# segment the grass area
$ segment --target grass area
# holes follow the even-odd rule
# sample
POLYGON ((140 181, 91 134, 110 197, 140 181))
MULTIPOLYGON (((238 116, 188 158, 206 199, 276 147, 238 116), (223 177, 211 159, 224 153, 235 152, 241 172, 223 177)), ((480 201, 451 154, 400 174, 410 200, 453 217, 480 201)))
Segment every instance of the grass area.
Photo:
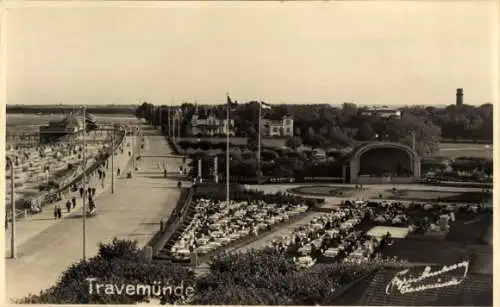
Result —
POLYGON ((389 190, 378 192, 374 190, 366 189, 361 190, 349 187, 335 187, 318 185, 316 186, 304 186, 288 189, 288 192, 301 195, 331 197, 352 198, 357 197, 363 194, 365 199, 374 198, 397 200, 416 201, 430 202, 435 201, 439 198, 439 202, 460 203, 478 203, 485 202, 491 195, 491 193, 483 192, 451 192, 431 190, 389 190), (378 196, 382 194, 382 198, 378 196))
POLYGON ((310 195, 314 196, 337 197, 355 197, 359 193, 359 189, 347 187, 338 188, 340 187, 323 186, 319 185, 317 186, 304 186, 288 189, 288 192, 299 194, 310 195))
POLYGON ((493 146, 487 145, 477 144, 455 143, 440 143, 440 149, 437 155, 446 157, 453 158, 464 156, 475 157, 493 159, 493 146))
MULTIPOLYGON (((200 138, 194 137, 183 137, 177 140, 180 141, 196 142, 199 141, 207 141, 211 143, 219 143, 226 142, 226 137, 204 137, 200 138)), ((279 147, 285 146, 286 139, 278 138, 280 139, 274 138, 262 138, 262 146, 279 147)), ((247 145, 247 138, 241 137, 231 137, 229 142, 235 145, 247 145)))
POLYGON ((382 199, 394 199, 416 201, 435 201, 439 198, 439 202, 462 203, 481 203, 486 201, 490 196, 491 198, 491 193, 483 192, 478 192, 474 191, 457 193, 451 192, 445 192, 430 190, 425 191, 425 190, 418 191, 406 190, 399 190, 395 192, 389 190, 382 193, 382 199))

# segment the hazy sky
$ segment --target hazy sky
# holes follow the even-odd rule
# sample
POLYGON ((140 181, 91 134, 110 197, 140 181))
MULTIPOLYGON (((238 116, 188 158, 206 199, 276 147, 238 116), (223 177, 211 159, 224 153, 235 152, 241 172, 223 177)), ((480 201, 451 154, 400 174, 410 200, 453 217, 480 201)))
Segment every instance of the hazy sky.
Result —
POLYGON ((94 104, 134 104, 145 100, 155 104, 197 100, 202 103, 224 103, 226 91, 237 101, 264 100, 273 103, 324 103, 339 104, 345 101, 353 101, 358 104, 452 104, 455 100, 455 89, 463 86, 465 103, 480 104, 493 101, 496 38, 494 28, 498 26, 496 1, 345 2, 307 2, 177 3, 149 6, 126 5, 55 7, 9 7, 7 18, 7 104, 89 103, 94 104))

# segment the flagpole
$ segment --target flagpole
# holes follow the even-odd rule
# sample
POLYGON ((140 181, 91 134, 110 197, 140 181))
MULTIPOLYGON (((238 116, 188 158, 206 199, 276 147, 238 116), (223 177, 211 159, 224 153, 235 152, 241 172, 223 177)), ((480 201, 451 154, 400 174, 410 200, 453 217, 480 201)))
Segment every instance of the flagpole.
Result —
POLYGON ((169 137, 172 137, 172 128, 174 124, 172 119, 171 106, 169 106, 168 111, 168 119, 169 117, 168 122, 169 122, 168 133, 169 137))
POLYGON ((181 109, 179 108, 177 113, 178 123, 178 137, 180 140, 181 134, 181 109))
POLYGON ((257 169, 260 175, 260 169, 261 151, 261 124, 262 106, 262 102, 259 102, 259 107, 258 126, 258 144, 257 163, 257 169))
MULTIPOLYGON (((229 123, 230 125, 229 118, 229 109, 230 105, 229 100, 226 103, 226 200, 229 205, 230 199, 230 169, 229 171, 230 166, 229 159, 230 157, 229 152, 230 148, 229 139, 229 123)), ((229 95, 226 96, 229 97, 229 95)))
POLYGON ((83 215, 82 213, 83 221, 83 259, 85 262, 86 258, 86 214, 87 216, 86 207, 86 198, 89 193, 88 188, 87 181, 86 166, 87 168, 86 146, 86 107, 84 104, 83 109, 83 166, 83 171, 84 175, 83 179, 84 185, 83 185, 85 190, 83 194, 82 205, 83 203, 83 215))

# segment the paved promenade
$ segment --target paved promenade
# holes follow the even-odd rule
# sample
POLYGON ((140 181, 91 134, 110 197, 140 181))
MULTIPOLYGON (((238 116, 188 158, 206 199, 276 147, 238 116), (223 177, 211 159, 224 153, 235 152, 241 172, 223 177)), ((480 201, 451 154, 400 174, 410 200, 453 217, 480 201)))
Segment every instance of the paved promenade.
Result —
MULTIPOLYGON (((137 240, 141 247, 145 245, 159 228, 159 223, 176 205, 179 194, 176 180, 163 178, 163 170, 159 170, 152 159, 143 159, 135 164, 141 171, 130 179, 123 176, 115 181, 115 195, 105 189, 100 191, 100 195, 96 199, 97 214, 86 221, 86 257, 93 257, 97 252, 99 242, 109 242, 114 237, 137 240)), ((77 262, 82 258, 83 250, 81 208, 74 210, 72 214, 63 213, 63 219, 54 221, 52 209, 46 208, 42 216, 38 215, 19 223, 17 228, 18 244, 18 259, 6 259, 6 298, 18 298, 42 290, 54 285, 61 273, 73 263, 77 262), (39 224, 38 233, 34 229, 39 224)), ((144 155, 163 155, 172 152, 165 139, 156 132, 150 132, 145 138, 144 155)), ((167 164, 173 169, 178 169, 183 160, 174 158, 165 158, 167 164)), ((128 152, 125 148, 124 152, 127 156, 115 159, 116 165, 127 164, 128 152)), ((106 174, 106 180, 110 180, 110 174, 106 174)), ((122 167, 122 175, 127 172, 122 167)), ((141 142, 137 141, 139 148, 141 142)))
MULTIPOLYGON (((61 220, 54 219, 54 208, 57 203, 62 209, 62 219, 73 216, 77 214, 81 215, 83 203, 78 191, 63 195, 63 200, 52 204, 46 205, 41 213, 33 215, 20 219, 16 223, 16 246, 21 246, 44 230, 49 228, 61 220), (75 195, 77 202, 75 209, 71 209, 71 213, 67 213, 65 205, 68 199, 70 199, 75 195)), ((89 185, 96 188, 96 196, 99 196, 111 189, 111 159, 110 157, 108 165, 109 169, 106 173, 106 177, 104 181, 104 188, 99 183, 98 178, 94 177, 89 178, 89 185)), ((124 152, 122 155, 118 149, 114 161, 114 175, 119 167, 123 171, 131 159, 128 155, 127 147, 124 146, 124 152)), ((6 256, 10 256, 10 240, 11 236, 10 225, 5 235, 5 246, 6 256)), ((132 137, 127 137, 122 144, 132 143, 132 137)), ((115 184, 117 178, 115 176, 115 184)))

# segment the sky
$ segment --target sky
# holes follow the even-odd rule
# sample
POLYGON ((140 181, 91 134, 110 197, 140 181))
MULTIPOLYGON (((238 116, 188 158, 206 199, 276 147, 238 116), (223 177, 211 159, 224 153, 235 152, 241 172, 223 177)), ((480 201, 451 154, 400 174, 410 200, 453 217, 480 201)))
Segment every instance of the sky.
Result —
POLYGON ((496 1, 407 1, 283 2, 200 2, 156 4, 103 4, 91 3, 10 5, 6 18, 6 100, 8 104, 138 104, 144 101, 161 104, 197 101, 201 104, 224 103, 226 93, 239 102, 261 100, 271 103, 321 103, 338 104, 352 102, 361 105, 407 105, 411 104, 446 105, 455 103, 455 88, 464 88, 464 102, 477 105, 495 100, 496 69, 498 12, 496 1))

